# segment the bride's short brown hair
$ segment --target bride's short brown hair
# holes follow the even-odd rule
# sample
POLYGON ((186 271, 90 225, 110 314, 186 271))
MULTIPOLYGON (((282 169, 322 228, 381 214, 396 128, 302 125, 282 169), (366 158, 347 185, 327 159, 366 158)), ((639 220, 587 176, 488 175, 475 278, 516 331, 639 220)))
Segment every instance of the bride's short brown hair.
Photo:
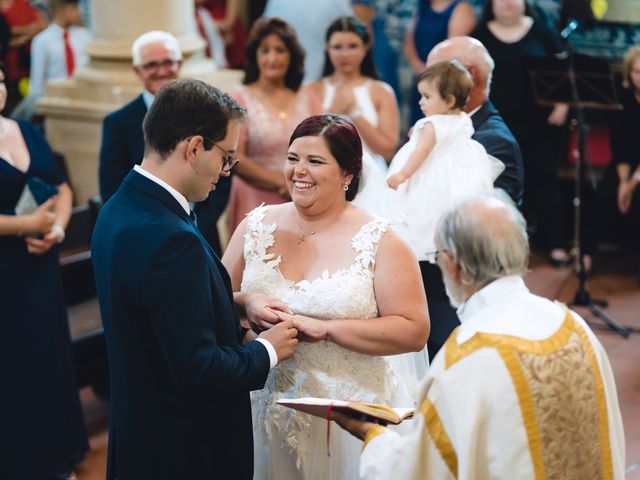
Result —
POLYGON ((359 182, 362 170, 362 142, 355 126, 345 117, 330 113, 311 116, 302 121, 295 129, 289 141, 289 147, 297 138, 311 136, 318 136, 324 139, 331 153, 335 158, 341 169, 354 176, 346 192, 346 201, 353 201, 358 191, 359 182))

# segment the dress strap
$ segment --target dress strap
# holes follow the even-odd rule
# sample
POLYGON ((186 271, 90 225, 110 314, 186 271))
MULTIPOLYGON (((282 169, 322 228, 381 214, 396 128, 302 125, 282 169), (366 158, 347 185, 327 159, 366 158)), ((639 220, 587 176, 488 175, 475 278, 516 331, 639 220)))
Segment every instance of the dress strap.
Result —
POLYGON ((381 217, 376 217, 375 219, 363 225, 353 238, 350 245, 355 249, 358 254, 354 263, 359 266, 364 270, 374 271, 375 265, 375 261, 377 250, 380 240, 391 224, 390 221, 381 217))
POLYGON ((372 79, 368 79, 360 86, 353 88, 353 93, 357 106, 361 109, 363 117, 374 126, 377 127, 379 119, 378 114, 371 96, 370 88, 373 83, 372 79))
POLYGON ((263 204, 247 213, 247 230, 244 237, 244 255, 245 263, 254 260, 259 260, 265 262, 274 259, 274 254, 267 253, 267 249, 273 246, 275 241, 274 237, 274 233, 276 229, 276 223, 264 224, 264 217, 270 206, 263 204))
POLYGON ((328 110, 331 106, 335 95, 336 89, 335 85, 330 82, 327 78, 323 79, 324 91, 324 96, 322 106, 324 110, 328 110))

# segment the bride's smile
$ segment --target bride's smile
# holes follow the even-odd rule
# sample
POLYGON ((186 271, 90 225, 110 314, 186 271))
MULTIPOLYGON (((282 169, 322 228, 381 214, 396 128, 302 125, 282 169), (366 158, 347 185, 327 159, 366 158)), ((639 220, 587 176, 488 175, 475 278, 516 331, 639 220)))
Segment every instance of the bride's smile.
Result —
POLYGON ((293 141, 289 149, 284 171, 285 177, 293 202, 300 207, 323 206, 327 209, 338 200, 344 201, 344 191, 343 186, 351 181, 352 176, 343 171, 329 149, 324 138, 317 136, 304 136, 293 141))

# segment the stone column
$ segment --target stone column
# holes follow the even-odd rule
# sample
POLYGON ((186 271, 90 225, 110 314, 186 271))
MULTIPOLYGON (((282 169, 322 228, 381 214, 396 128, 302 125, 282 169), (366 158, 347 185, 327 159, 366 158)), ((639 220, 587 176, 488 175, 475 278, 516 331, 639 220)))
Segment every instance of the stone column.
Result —
POLYGON ((72 78, 51 82, 47 85, 46 96, 37 102, 37 111, 45 116, 45 126, 48 140, 52 148, 64 154, 76 204, 83 204, 92 196, 98 194, 98 154, 101 140, 102 122, 104 116, 131 100, 140 93, 142 86, 132 70, 131 46, 136 37, 149 30, 165 30, 176 36, 180 43, 184 59, 181 76, 206 81, 222 89, 227 89, 240 81, 242 75, 239 71, 216 70, 214 64, 203 56, 204 40, 198 35, 194 17, 193 0, 90 0, 91 28, 95 39, 86 47, 91 59, 88 66, 76 69, 72 78))

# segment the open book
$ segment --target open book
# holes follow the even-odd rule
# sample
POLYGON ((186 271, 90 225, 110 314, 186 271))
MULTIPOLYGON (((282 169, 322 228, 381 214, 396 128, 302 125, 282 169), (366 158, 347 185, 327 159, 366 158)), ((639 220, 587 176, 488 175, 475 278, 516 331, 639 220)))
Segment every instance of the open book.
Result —
POLYGON ((412 417, 415 411, 415 408, 394 408, 378 404, 355 401, 349 401, 310 397, 295 399, 281 399, 277 401, 278 404, 304 412, 325 419, 329 417, 330 410, 335 410, 353 417, 378 423, 385 424, 392 424, 396 425, 407 419, 412 417))

